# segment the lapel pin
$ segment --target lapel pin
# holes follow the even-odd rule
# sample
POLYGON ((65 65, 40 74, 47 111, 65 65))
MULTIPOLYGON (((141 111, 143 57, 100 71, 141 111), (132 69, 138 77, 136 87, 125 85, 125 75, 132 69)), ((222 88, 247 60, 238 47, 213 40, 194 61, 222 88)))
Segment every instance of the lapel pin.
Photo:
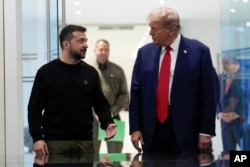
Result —
POLYGON ((187 50, 184 50, 183 53, 187 54, 187 50))

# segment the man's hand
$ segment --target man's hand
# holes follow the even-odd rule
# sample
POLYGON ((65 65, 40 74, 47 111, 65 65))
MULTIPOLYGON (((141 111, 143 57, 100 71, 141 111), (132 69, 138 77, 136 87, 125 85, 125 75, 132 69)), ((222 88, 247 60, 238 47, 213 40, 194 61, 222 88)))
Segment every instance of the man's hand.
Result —
POLYGON ((212 141, 211 136, 201 135, 199 135, 198 147, 201 151, 202 150, 210 149, 212 145, 212 141))
POLYGON ((131 163, 131 167, 143 167, 143 162, 139 160, 139 157, 143 154, 139 152, 139 153, 136 154, 133 158, 132 162, 131 163))
POLYGON ((135 149, 139 152, 143 151, 142 150, 139 146, 139 142, 142 144, 140 145, 144 144, 143 136, 142 135, 141 131, 134 131, 131 135, 131 141, 135 149))
POLYGON ((116 129, 117 125, 112 123, 113 124, 109 124, 106 130, 106 137, 103 139, 106 141, 113 138, 116 134, 116 129))
POLYGON ((223 112, 220 114, 220 118, 225 122, 229 123, 233 121, 238 118, 239 118, 239 116, 236 112, 232 111, 228 112, 223 112))
POLYGON ((37 155, 36 153, 34 160, 34 164, 41 166, 45 165, 48 161, 48 156, 50 155, 37 155))
POLYGON ((35 142, 34 145, 34 150, 37 156, 38 155, 45 155, 49 153, 47 145, 45 141, 43 140, 39 140, 35 142))
POLYGON ((213 163, 213 157, 212 153, 201 152, 198 154, 198 158, 200 166, 207 166, 213 163))

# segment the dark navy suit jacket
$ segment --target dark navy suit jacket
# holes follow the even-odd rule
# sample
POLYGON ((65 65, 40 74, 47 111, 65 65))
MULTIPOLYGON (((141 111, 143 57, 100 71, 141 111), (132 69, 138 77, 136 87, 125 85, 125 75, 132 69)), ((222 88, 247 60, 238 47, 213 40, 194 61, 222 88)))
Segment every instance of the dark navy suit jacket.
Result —
MULTIPOLYGON (((192 152, 197 151, 198 137, 200 132, 206 134, 213 136, 215 135, 215 122, 217 91, 216 84, 215 71, 212 62, 209 48, 200 42, 196 40, 189 39, 181 35, 181 37, 172 84, 172 87, 170 97, 171 101, 172 117, 174 130, 177 142, 183 152, 192 152)), ((142 132, 144 140, 143 151, 147 152, 150 147, 154 133, 156 122, 156 93, 158 78, 159 65, 160 55, 162 47, 151 43, 139 48, 133 70, 131 86, 131 98, 129 110, 130 134, 133 132, 138 130, 142 132)))
MULTIPOLYGON (((242 88, 241 77, 240 79, 239 73, 235 73, 229 74, 225 73, 221 73, 219 76, 220 86, 221 84, 220 96, 220 100, 217 109, 217 114, 219 114, 219 112, 228 112, 227 110, 236 112, 239 116, 241 118, 246 118, 246 112, 248 108, 246 100, 246 96, 244 91, 242 88), (226 79, 229 78, 233 79, 233 80, 229 89, 227 93, 225 91, 226 79), (234 102, 235 108, 230 108, 234 105, 230 104, 230 100, 231 98, 236 100, 234 102)), ((232 145, 235 145, 240 143, 240 139, 243 128, 243 124, 240 119, 235 119, 235 120, 229 123, 222 121, 221 122, 222 133, 223 151, 228 152, 231 150, 232 145), (233 136, 232 135, 236 138, 232 140, 229 136, 233 136)))

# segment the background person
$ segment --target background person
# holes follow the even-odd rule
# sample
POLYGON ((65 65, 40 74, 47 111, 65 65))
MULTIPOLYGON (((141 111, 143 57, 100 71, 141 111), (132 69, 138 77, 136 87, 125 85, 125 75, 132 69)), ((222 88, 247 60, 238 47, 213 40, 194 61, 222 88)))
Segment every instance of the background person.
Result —
MULTIPOLYGON (((121 118, 119 114, 124 108, 128 102, 128 92, 127 83, 124 71, 120 66, 110 61, 109 60, 110 46, 108 41, 104 39, 100 39, 98 40, 97 40, 95 45, 94 52, 96 56, 96 61, 93 62, 93 67, 95 67, 99 74, 101 82, 102 88, 104 94, 108 100, 111 107, 111 111, 113 119, 121 120, 121 118)), ((110 153, 121 153, 122 151, 123 145, 123 141, 107 141, 107 152, 110 153)), ((98 140, 98 129, 99 125, 98 120, 99 120, 97 115, 95 115, 94 126, 93 125, 94 131, 94 140, 95 152, 99 154, 101 141, 98 140)), ((119 166, 117 163, 121 164, 119 162, 115 162, 114 166, 119 166)))
POLYGON ((92 134, 92 124, 93 120, 92 111, 92 107, 94 108, 101 124, 101 128, 106 131, 106 140, 112 138, 116 133, 116 126, 113 122, 111 115, 110 106, 102 91, 99 76, 95 69, 80 59, 84 59, 88 47, 87 42, 86 29, 87 28, 75 25, 69 25, 64 27, 60 33, 60 43, 62 51, 60 58, 54 60, 42 66, 37 72, 30 97, 28 107, 28 120, 30 133, 34 142, 34 150, 38 155, 45 154, 68 154, 80 153, 89 154, 94 153, 92 134))
POLYGON ((219 79, 221 88, 220 95, 220 99, 217 110, 218 118, 221 119, 221 132, 223 147, 223 156, 229 156, 229 152, 237 149, 237 145, 240 146, 240 139, 242 130, 242 126, 245 119, 246 109, 247 109, 246 104, 244 101, 244 92, 241 86, 241 78, 239 78, 238 72, 240 67, 237 59, 232 57, 227 57, 222 59, 223 72, 219 75, 219 79))
POLYGON ((189 152, 196 152, 211 148, 212 137, 215 136, 215 121, 217 98, 217 81, 215 71, 212 62, 209 48, 204 44, 198 41, 184 37, 180 32, 180 22, 178 13, 173 9, 167 7, 163 7, 154 10, 148 15, 150 32, 153 42, 145 45, 139 48, 133 70, 131 85, 131 91, 129 113, 129 117, 131 140, 133 145, 139 152, 142 151, 146 154, 169 154, 189 152), (165 62, 170 65, 170 71, 164 73, 160 78, 161 70, 165 64, 163 66, 164 58, 171 57, 165 62), (162 100, 162 105, 167 107, 162 110, 165 116, 162 120, 156 116, 160 108, 158 104, 162 100), (160 79, 169 79, 169 82, 159 87, 160 79), (171 50, 166 52, 165 48, 169 48, 170 45, 171 50), (163 100, 163 95, 168 95, 163 100), (140 142, 142 146, 141 151, 140 142))
MULTIPOLYGON (((120 66, 110 61, 109 60, 110 46, 108 41, 104 39, 100 39, 98 40, 97 40, 95 45, 94 52, 96 56, 96 61, 92 62, 93 67, 97 70, 100 77, 102 89, 104 93, 104 94, 108 100, 111 107, 112 118, 116 119, 121 120, 121 118, 119 114, 125 106, 127 103, 128 96, 128 92, 127 83, 124 71, 120 66)), ((107 141, 107 147, 108 153, 121 153, 123 145, 123 142, 113 141, 107 141)), ((95 137, 95 146, 96 152, 100 152, 100 146, 101 142, 95 137)), ((97 117, 95 116, 96 120, 94 122, 94 132, 97 136, 98 130, 98 115, 97 117)))

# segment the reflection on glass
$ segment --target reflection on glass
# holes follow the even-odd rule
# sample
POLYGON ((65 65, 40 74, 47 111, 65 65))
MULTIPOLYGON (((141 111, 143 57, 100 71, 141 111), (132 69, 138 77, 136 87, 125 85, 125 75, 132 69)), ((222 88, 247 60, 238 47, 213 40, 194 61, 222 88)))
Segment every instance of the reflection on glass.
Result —
MULTIPOLYGON (((228 147, 229 149, 223 151, 227 152, 230 150, 250 150, 250 121, 249 114, 250 110, 249 106, 250 102, 250 40, 249 42, 250 34, 250 29, 248 23, 250 19, 250 15, 243 14, 245 13, 249 7, 250 3, 241 1, 230 0, 228 1, 221 1, 221 42, 221 58, 227 58, 236 59, 238 62, 239 68, 235 76, 233 73, 233 77, 229 72, 229 75, 225 75, 223 78, 224 85, 220 85, 224 91, 226 88, 226 81, 230 79, 230 78, 234 78, 233 88, 231 88, 231 95, 235 97, 240 97, 240 100, 231 99, 235 108, 236 114, 225 114, 224 119, 230 118, 234 118, 234 121, 226 123, 222 123, 222 127, 224 130, 224 134, 222 131, 222 138, 225 138, 224 142, 224 147, 228 147), (235 142, 233 143, 226 139, 227 137, 232 139, 235 142), (240 96, 239 91, 242 91, 241 95, 240 96), (236 135, 233 138, 232 134, 236 135), (234 103, 240 103, 237 105, 234 103), (237 144, 235 149, 235 143, 237 144), (227 135, 231 134, 231 136, 227 135)), ((229 96, 225 96, 223 100, 227 101, 228 97, 229 96)), ((222 155, 222 157, 228 157, 228 155, 222 155)))
POLYGON ((65 166, 65 167, 69 166, 70 167, 74 166, 74 167, 78 166, 89 167, 93 167, 94 156, 93 154, 89 155, 83 154, 59 154, 55 155, 36 155, 34 158, 34 167, 44 166, 53 167, 59 167, 65 166))
POLYGON ((218 117, 221 121, 221 130, 223 149, 223 155, 227 154, 231 151, 237 150, 238 145, 242 150, 242 147, 239 140, 243 137, 242 133, 248 112, 247 109, 246 97, 245 92, 242 86, 243 80, 240 76, 240 65, 238 60, 234 57, 230 57, 226 56, 228 57, 223 57, 222 61, 223 71, 219 76, 220 88, 220 98, 218 108, 218 117))
POLYGON ((201 166, 212 167, 223 167, 218 165, 223 164, 225 164, 222 159, 215 160, 214 157, 213 153, 209 151, 210 152, 190 153, 184 153, 177 155, 164 156, 158 155, 144 155, 140 153, 136 154, 132 159, 130 167, 179 167, 197 167, 201 166))

